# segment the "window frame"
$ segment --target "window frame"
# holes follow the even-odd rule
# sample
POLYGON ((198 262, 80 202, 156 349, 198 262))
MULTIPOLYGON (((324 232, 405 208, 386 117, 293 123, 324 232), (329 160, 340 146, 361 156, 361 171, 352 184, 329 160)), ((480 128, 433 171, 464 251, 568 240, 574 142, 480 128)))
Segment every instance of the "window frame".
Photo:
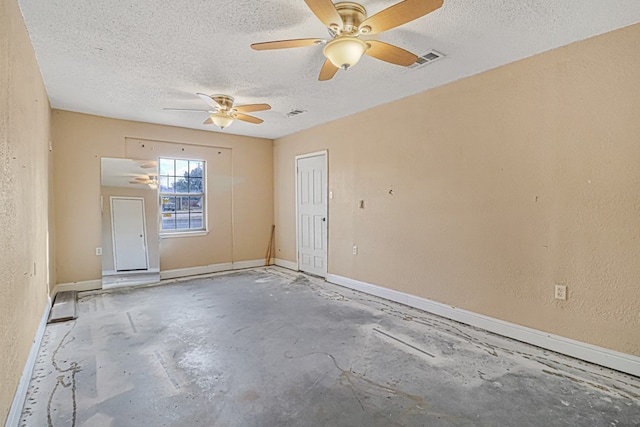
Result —
MULTIPOLYGON (((203 159, 185 158, 165 156, 158 157, 158 195, 159 217, 159 236, 162 238, 186 236, 195 236, 208 234, 208 230, 207 211, 208 207, 206 178, 207 174, 207 161, 203 159), (163 212, 163 197, 170 197, 176 199, 180 197, 201 197, 202 203, 201 211, 202 217, 202 228, 186 228, 164 229, 163 224, 164 214, 169 212, 163 212), (202 164, 202 191, 197 193, 191 193, 175 192, 175 186, 178 179, 185 177, 176 175, 175 165, 177 161, 197 162, 202 164), (174 161, 174 166, 173 175, 163 175, 161 172, 161 165, 163 160, 174 161), (162 177, 168 177, 173 178, 174 192, 162 191, 162 177)), ((178 211, 174 209, 173 213, 177 225, 177 216, 178 211)), ((189 220, 191 217, 191 209, 188 210, 189 220)), ((189 165, 188 170, 189 175, 191 171, 189 165)), ((187 177, 187 183, 191 176, 187 177)))

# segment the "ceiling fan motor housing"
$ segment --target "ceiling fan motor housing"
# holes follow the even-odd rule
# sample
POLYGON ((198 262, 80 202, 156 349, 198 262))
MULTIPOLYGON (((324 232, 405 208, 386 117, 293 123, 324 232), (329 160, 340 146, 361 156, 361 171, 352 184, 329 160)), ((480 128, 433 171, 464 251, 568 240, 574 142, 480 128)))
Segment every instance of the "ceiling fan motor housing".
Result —
POLYGON ((218 94, 214 95, 211 95, 211 98, 221 106, 225 110, 231 110, 233 106, 234 100, 234 98, 227 95, 218 94))
POLYGON ((340 30, 333 28, 332 29, 341 35, 357 35, 361 24, 366 18, 366 10, 362 5, 351 2, 341 2, 335 4, 336 10, 341 17, 343 22, 342 29, 340 30))

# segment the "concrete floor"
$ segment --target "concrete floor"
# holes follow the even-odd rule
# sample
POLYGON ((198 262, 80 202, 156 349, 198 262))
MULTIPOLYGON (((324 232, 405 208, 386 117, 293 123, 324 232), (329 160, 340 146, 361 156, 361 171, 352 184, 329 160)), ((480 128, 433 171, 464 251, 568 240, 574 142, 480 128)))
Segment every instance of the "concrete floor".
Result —
POLYGON ((640 379, 532 347, 375 297, 334 286, 317 279, 278 268, 263 268, 155 286, 80 294, 78 320, 48 325, 23 412, 22 426, 114 426, 594 426, 640 426, 640 379))

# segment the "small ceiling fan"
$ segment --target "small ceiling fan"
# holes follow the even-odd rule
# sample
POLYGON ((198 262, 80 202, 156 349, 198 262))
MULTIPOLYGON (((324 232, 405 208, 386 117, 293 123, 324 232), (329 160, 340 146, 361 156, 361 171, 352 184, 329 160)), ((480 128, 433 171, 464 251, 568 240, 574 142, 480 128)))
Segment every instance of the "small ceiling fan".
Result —
POLYGON ((267 104, 250 104, 234 106, 234 98, 227 95, 208 95, 201 93, 195 94, 206 102, 213 110, 187 109, 182 109, 166 108, 163 110, 180 111, 187 111, 204 112, 209 113, 209 117, 202 124, 214 124, 223 129, 232 124, 235 119, 255 124, 263 123, 262 119, 246 114, 248 112, 254 112, 268 110, 272 107, 267 104))
POLYGON ((441 7, 444 0, 405 0, 395 4, 367 18, 366 10, 361 4, 350 2, 340 2, 335 4, 330 0, 304 0, 307 5, 319 19, 324 24, 328 27, 332 40, 328 41, 317 38, 310 38, 274 41, 251 44, 253 50, 267 50, 310 46, 326 44, 322 52, 326 58, 319 75, 319 81, 325 81, 331 79, 341 67, 345 70, 356 64, 364 54, 383 61, 403 66, 408 66, 414 63, 418 59, 416 55, 396 46, 376 40, 362 40, 359 36, 377 34, 407 23, 425 15, 441 7))
POLYGON ((157 175, 142 175, 144 176, 139 176, 135 177, 133 181, 129 181, 130 184, 148 185, 149 187, 153 189, 157 188, 158 183, 158 179, 157 175))

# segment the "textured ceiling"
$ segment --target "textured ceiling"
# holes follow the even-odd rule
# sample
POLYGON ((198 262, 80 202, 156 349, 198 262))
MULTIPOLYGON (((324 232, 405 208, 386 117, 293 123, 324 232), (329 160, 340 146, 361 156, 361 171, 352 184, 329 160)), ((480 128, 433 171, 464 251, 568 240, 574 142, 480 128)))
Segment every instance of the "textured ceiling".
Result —
MULTIPOLYGON (((339 71, 332 81, 318 82, 317 77, 324 59, 321 46, 258 52, 250 48, 250 43, 291 38, 328 37, 328 31, 301 0, 19 0, 53 108, 124 119, 214 131, 220 131, 214 126, 201 124, 207 113, 163 111, 163 108, 208 108, 194 93, 234 95, 237 104, 269 102, 273 110, 252 114, 266 120, 260 125, 237 122, 222 132, 270 138, 276 138, 401 98, 535 54, 635 23, 640 21, 640 0, 478 0, 474 1, 446 0, 442 8, 413 22, 381 34, 377 38, 421 55, 431 49, 444 53, 446 58, 421 68, 411 70, 365 57, 348 72, 339 71), (306 113, 291 117, 285 114, 293 109, 303 109, 306 113)), ((361 0, 369 16, 393 4, 396 0, 361 0)))

